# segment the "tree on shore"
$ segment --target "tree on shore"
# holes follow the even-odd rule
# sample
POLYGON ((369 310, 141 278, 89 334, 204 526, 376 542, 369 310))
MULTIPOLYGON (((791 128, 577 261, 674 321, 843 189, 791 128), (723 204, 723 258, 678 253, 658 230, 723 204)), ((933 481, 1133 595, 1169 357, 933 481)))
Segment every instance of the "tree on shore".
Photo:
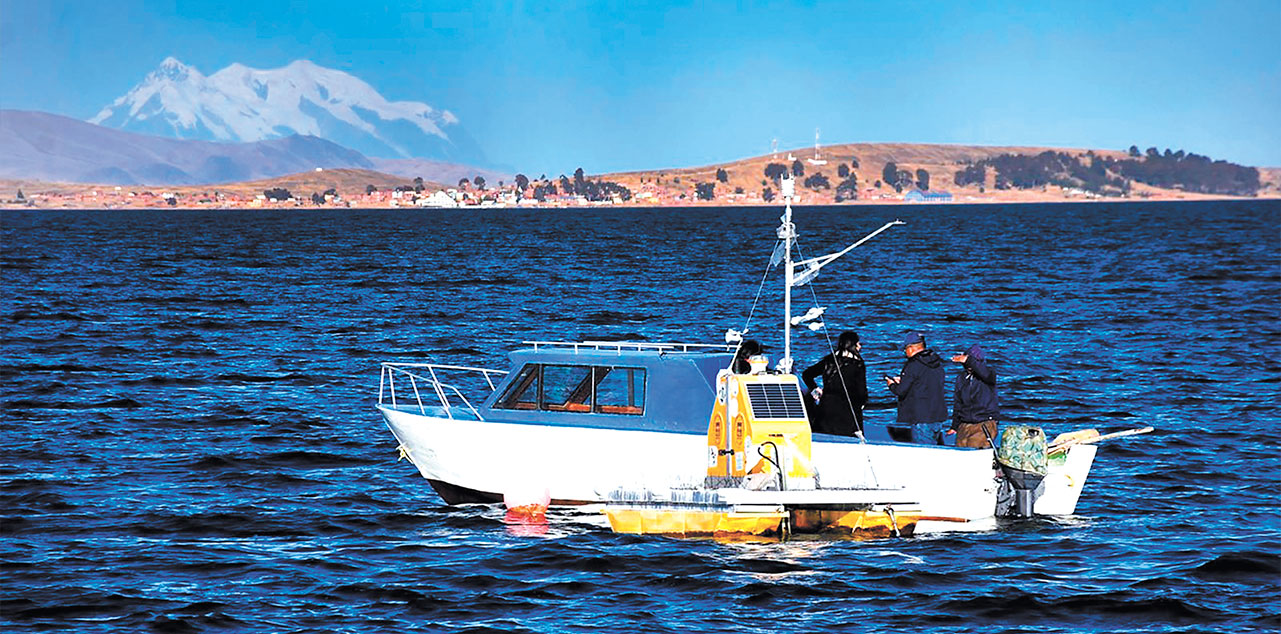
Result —
POLYGON ((857 190, 857 174, 851 174, 850 177, 838 184, 835 191, 835 201, 840 202, 857 199, 858 195, 857 190))
POLYGON ((1129 156, 1133 158, 1140 158, 1141 154, 1137 145, 1131 145, 1128 151, 1129 156))
POLYGON ((957 171, 954 176, 954 182, 958 187, 962 187, 972 184, 978 184, 981 188, 984 184, 986 179, 986 169, 984 164, 974 164, 957 171))
POLYGON ((722 183, 727 183, 728 179, 728 174, 726 170, 722 168, 718 168, 716 174, 716 180, 722 183))
POLYGON ((775 197, 775 193, 773 189, 769 187, 765 187, 762 192, 762 198, 765 202, 769 202, 773 201, 775 197))
POLYGON ((21 189, 17 190, 16 200, 22 201, 26 199, 25 198, 24 194, 21 189))
POLYGON ((699 200, 710 201, 714 199, 715 195, 715 183, 696 183, 695 188, 696 195, 699 200))
POLYGON ((822 189, 830 189, 830 182, 826 176, 821 173, 815 173, 804 180, 803 184, 807 187, 816 191, 822 189))
POLYGON ((777 185, 782 177, 787 171, 786 165, 778 163, 770 163, 764 167, 764 174, 767 179, 772 181, 777 185))
POLYGON ((486 182, 483 176, 478 175, 473 178, 473 182, 477 188, 483 191, 485 187, 486 182))
POLYGON ((375 192, 379 190, 372 184, 367 184, 365 191, 366 195, 370 195, 375 192))
POLYGON ((897 192, 901 192, 905 188, 910 188, 913 184, 913 174, 907 170, 898 170, 896 177, 896 181, 895 188, 897 192))
POLYGON ((882 173, 882 181, 887 185, 897 187, 898 183, 897 176, 899 172, 898 168, 895 162, 891 161, 884 165, 882 173))
POLYGON ((265 197, 270 200, 277 201, 283 201, 291 199, 293 196, 287 189, 278 187, 265 190, 263 192, 265 197))
POLYGON ((928 171, 920 167, 916 172, 916 178, 918 186, 921 190, 929 190, 930 186, 930 176, 928 171))
POLYGON ((528 187, 529 183, 529 179, 523 174, 518 173, 515 177, 515 182, 517 189, 522 191, 528 187))
POLYGON ((792 174, 794 178, 801 178, 804 174, 804 165, 799 159, 795 159, 791 167, 792 174))
POLYGON ((415 187, 415 191, 419 192, 423 191, 425 187, 423 178, 421 176, 413 178, 413 182, 415 187))
POLYGON ((469 186, 470 182, 465 176, 458 181, 458 188, 465 189, 469 186))
POLYGON ((843 179, 848 177, 850 172, 849 166, 843 163, 838 165, 837 172, 838 177, 843 179))

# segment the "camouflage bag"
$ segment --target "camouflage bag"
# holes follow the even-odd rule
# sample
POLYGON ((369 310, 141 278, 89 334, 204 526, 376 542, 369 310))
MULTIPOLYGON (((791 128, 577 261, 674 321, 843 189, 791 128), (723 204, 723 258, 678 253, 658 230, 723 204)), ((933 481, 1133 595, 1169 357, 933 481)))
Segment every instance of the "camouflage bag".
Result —
POLYGON ((1047 473, 1046 440, 1041 428, 1026 426, 1006 426, 1001 433, 1001 443, 997 453, 997 459, 1000 464, 1010 468, 1042 475, 1047 473))

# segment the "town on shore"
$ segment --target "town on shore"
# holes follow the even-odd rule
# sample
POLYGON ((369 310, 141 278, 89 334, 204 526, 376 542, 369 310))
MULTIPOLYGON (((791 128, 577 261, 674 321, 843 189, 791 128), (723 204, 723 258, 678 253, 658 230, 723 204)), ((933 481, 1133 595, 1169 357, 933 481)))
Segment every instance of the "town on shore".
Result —
POLYGON ((33 181, 0 181, 0 207, 53 209, 182 208, 485 208, 623 206, 631 207, 754 206, 779 204, 780 179, 790 177, 797 181, 795 205, 927 203, 932 204, 1034 203, 1075 201, 1194 200, 1244 198, 1281 198, 1281 169, 1246 167, 1168 149, 1112 151, 904 144, 849 144, 772 154, 703 167, 588 175, 580 168, 568 175, 529 177, 521 173, 492 183, 480 175, 446 184, 418 178, 409 179, 366 169, 323 169, 258 181, 212 185, 153 186, 52 183, 33 181))

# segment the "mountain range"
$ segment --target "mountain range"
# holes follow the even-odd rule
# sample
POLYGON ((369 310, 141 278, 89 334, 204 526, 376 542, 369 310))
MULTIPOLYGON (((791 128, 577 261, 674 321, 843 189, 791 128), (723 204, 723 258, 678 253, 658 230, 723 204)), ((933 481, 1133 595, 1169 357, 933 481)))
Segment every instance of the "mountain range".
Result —
POLYGON ((427 159, 392 159, 372 158, 319 137, 298 135, 261 141, 239 143, 174 139, 117 130, 58 115, 32 111, 0 110, 0 178, 4 179, 123 185, 184 185, 225 183, 277 177, 322 168, 350 168, 372 170, 409 179, 418 177, 447 184, 480 175, 494 183, 511 177, 504 172, 427 159))
POLYGON ((488 160, 452 113, 420 102, 387 100, 367 83, 347 73, 300 60, 278 69, 260 70, 236 63, 207 76, 170 56, 127 93, 101 110, 89 122, 128 131, 182 139, 233 142, 254 142, 297 135, 321 137, 370 157, 431 159, 475 165, 488 165, 488 160))
POLYGON ((228 143, 173 139, 120 131, 66 117, 41 112, 0 110, 0 178, 111 184, 142 184, 165 185, 219 183, 271 177, 322 168, 348 167, 374 169, 373 161, 357 152, 318 137, 298 135, 248 143, 228 143))

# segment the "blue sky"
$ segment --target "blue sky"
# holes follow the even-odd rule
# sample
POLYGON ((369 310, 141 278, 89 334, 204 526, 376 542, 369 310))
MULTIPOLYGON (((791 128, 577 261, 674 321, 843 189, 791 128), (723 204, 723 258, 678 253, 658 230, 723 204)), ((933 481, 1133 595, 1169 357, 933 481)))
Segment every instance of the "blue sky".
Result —
POLYGON ((85 119, 125 92, 170 54, 208 74, 234 62, 270 69, 300 58, 354 73, 392 99, 418 100, 451 110, 494 160, 525 172, 557 174, 582 166, 590 172, 706 164, 766 153, 773 137, 784 147, 809 145, 818 126, 825 143, 887 141, 1113 148, 1168 146, 1253 165, 1281 166, 1281 2, 966 2, 644 3, 283 2, 270 0, 81 2, 0 0, 0 107, 43 110, 85 119))

